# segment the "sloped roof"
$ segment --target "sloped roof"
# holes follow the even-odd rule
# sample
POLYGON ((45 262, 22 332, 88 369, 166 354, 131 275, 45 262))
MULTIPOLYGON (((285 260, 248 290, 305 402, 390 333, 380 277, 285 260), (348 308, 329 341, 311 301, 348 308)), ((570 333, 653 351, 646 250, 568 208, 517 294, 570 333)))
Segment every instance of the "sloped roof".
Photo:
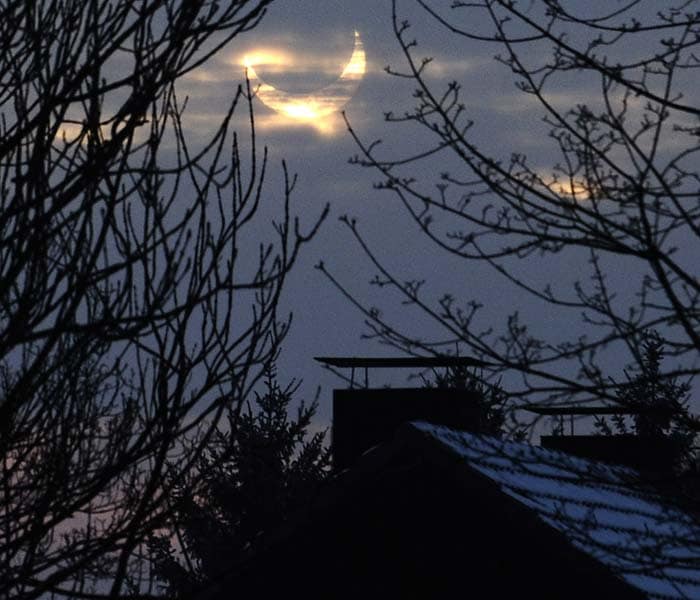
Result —
POLYGON ((593 557, 625 581, 652 598, 665 599, 700 598, 700 522, 688 513, 670 504, 661 496, 639 486, 640 475, 632 469, 593 462, 536 446, 453 430, 446 427, 417 422, 409 425, 446 449, 471 468, 494 482, 505 494, 534 511, 541 520, 564 535, 575 547, 593 557))

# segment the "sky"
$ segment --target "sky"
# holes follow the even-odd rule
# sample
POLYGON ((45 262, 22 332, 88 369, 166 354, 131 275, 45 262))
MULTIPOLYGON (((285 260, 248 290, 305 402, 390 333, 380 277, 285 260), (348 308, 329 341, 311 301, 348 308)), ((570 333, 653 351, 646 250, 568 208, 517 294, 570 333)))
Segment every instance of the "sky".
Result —
MULTIPOLYGON (((390 258, 397 252, 403 260, 422 262, 414 233, 401 209, 372 188, 377 175, 347 162, 358 151, 339 112, 323 118, 300 121, 280 114, 256 99, 255 113, 258 142, 269 146, 271 170, 266 189, 274 196, 281 188, 281 160, 299 177, 291 205, 309 224, 328 201, 331 213, 315 239, 302 255, 287 284, 282 308, 293 312, 293 323, 279 360, 278 372, 281 379, 303 379, 301 394, 311 397, 321 385, 319 420, 328 423, 331 390, 343 383, 315 362, 313 356, 336 355, 380 355, 395 353, 359 338, 364 329, 361 316, 314 267, 321 259, 350 286, 369 296, 374 292, 366 285, 372 273, 361 252, 337 218, 346 214, 357 218, 370 239, 381 242, 390 258)), ((383 72, 386 65, 401 60, 391 30, 389 2, 324 0, 323 4, 306 0, 279 0, 273 4, 261 24, 252 31, 237 38, 210 61, 182 81, 178 92, 190 96, 185 122, 192 135, 206 139, 221 118, 221 110, 242 75, 247 61, 253 61, 259 82, 298 94, 313 93, 336 81, 353 55, 356 31, 364 48, 367 63, 364 75, 344 108, 352 127, 368 139, 384 135, 383 113, 410 99, 411 88, 405 84, 400 93, 395 82, 383 72)), ((473 58, 454 56, 442 68, 465 72, 472 68, 473 58)), ((378 373, 374 383, 385 382, 385 374, 378 373)), ((405 381, 406 373, 401 373, 398 380, 405 381)))
MULTIPOLYGON (((282 309, 294 312, 292 329, 285 342, 277 368, 281 380, 303 379, 301 394, 310 399, 317 386, 321 386, 319 424, 329 423, 331 390, 344 384, 314 361, 313 356, 359 356, 393 355, 397 352, 360 338, 365 329, 361 314, 313 267, 321 260, 345 284, 370 305, 377 298, 377 290, 367 284, 374 271, 339 219, 343 214, 357 219, 361 232, 381 257, 407 280, 427 278, 434 299, 449 290, 460 298, 474 298, 484 303, 483 324, 503 325, 506 315, 518 308, 533 320, 540 333, 553 337, 572 326, 567 316, 541 312, 542 308, 484 265, 466 265, 439 252, 421 236, 394 197, 372 187, 379 178, 376 172, 348 163, 358 151, 339 113, 298 119, 274 110, 258 98, 254 101, 258 142, 269 146, 271 166, 266 188, 273 199, 282 190, 282 159, 298 179, 291 206, 309 225, 328 202, 331 214, 310 246, 306 247, 287 284, 282 309)), ((255 68, 252 83, 259 86, 269 105, 278 105, 291 95, 323 100, 324 93, 352 63, 357 34, 365 53, 364 75, 356 68, 347 83, 333 89, 338 107, 342 104, 352 127, 365 142, 381 138, 390 152, 423 141, 425 133, 386 125, 383 114, 391 109, 397 113, 412 106, 412 83, 385 74, 387 64, 400 69, 405 65, 391 28, 391 2, 374 0, 276 0, 259 26, 234 40, 207 63, 181 80, 178 93, 190 96, 184 125, 191 138, 203 140, 213 132, 247 66, 255 68)), ((542 109, 517 90, 510 72, 492 58, 498 47, 466 41, 458 45, 410 1, 399 2, 403 18, 410 19, 419 43, 418 53, 434 58, 427 75, 437 85, 457 78, 463 85, 463 97, 483 149, 507 157, 511 151, 525 152, 545 172, 552 164, 546 126, 541 123, 542 109)), ((528 280, 540 286, 551 280, 567 286, 578 276, 583 255, 570 252, 553 260, 523 266, 528 280)), ((562 82, 551 100, 563 107, 595 99, 597 89, 574 79, 562 82)), ((422 162, 416 175, 430 177, 446 165, 450 158, 439 157, 422 162)), ((400 322, 428 335, 430 328, 407 309, 395 315, 400 322)), ((374 384, 406 382, 404 374, 376 373, 370 381, 374 384)), ((267 209, 274 213, 274 201, 267 209)))
MULTIPOLYGON (((484 264, 467 263, 441 252, 422 234, 393 194, 374 188, 380 176, 349 161, 359 150, 338 110, 342 108, 351 127, 363 141, 383 140, 380 150, 393 157, 423 146, 429 137, 421 129, 387 124, 384 117, 387 110, 399 114, 414 107, 413 82, 386 74, 385 67, 406 68, 400 49, 392 31, 390 0, 275 0, 259 26, 235 39, 204 64, 183 77, 176 86, 180 99, 189 98, 183 120, 184 132, 192 146, 206 143, 214 134, 247 71, 259 93, 254 101, 257 142, 269 148, 269 169, 258 224, 246 242, 251 250, 261 241, 274 239, 272 220, 278 218, 284 185, 282 162, 298 177, 291 201, 292 211, 309 228, 328 204, 331 213, 311 243, 305 247, 285 286, 280 317, 293 312, 293 321, 276 368, 282 386, 292 379, 303 380, 298 397, 310 400, 320 386, 319 407, 315 427, 322 429, 330 425, 332 389, 346 385, 313 359, 317 356, 395 356, 398 352, 361 337, 367 330, 361 313, 314 267, 321 261, 359 299, 369 305, 382 304, 401 328, 427 338, 436 334, 433 324, 417 311, 395 301, 384 303, 385 295, 369 284, 376 271, 340 219, 346 216, 355 220, 368 245, 403 280, 427 279, 428 296, 435 302, 447 291, 463 302, 473 299, 484 306, 477 326, 503 328, 510 313, 517 309, 540 336, 552 340, 586 331, 577 316, 547 309, 484 264), (306 99, 288 107, 290 98, 306 99)), ((554 160, 547 126, 541 122, 543 109, 517 89, 510 71, 493 59, 498 46, 463 40, 458 43, 422 11, 415 0, 400 0, 401 17, 410 20, 418 43, 416 54, 432 57, 426 78, 437 87, 455 79, 461 83, 466 111, 475 123, 471 133, 485 153, 508 158, 511 152, 524 152, 546 180, 550 176, 554 160)), ((585 253, 572 249, 554 258, 538 258, 518 264, 518 273, 536 288, 551 282, 560 289, 568 289, 582 275, 585 253)), ((590 82, 564 77, 549 97, 554 105, 566 108, 582 102, 595 103, 599 90, 590 82)), ((634 283, 638 274, 623 261, 609 261, 608 265, 620 298, 634 302, 634 283)), ((437 174, 456 165, 449 155, 439 154, 411 167, 412 175, 431 186, 437 174)), ((370 374, 371 385, 409 385, 406 372, 394 373, 379 372, 370 374)), ((618 353, 605 366, 619 378, 629 357, 618 353)), ((595 9, 610 5, 609 0, 571 0, 569 4, 595 9)), ((235 121, 245 146, 247 118, 242 110, 235 121)), ((695 245, 685 249, 680 243, 680 254, 696 262, 695 245)), ((550 50, 536 45, 529 50, 543 55, 527 57, 537 61, 550 50)), ((444 7, 451 5, 447 0, 425 0, 444 7)), ((630 55, 649 48, 626 48, 630 55)), ((656 3, 641 3, 653 11, 656 3)), ((475 13, 474 29, 481 26, 475 13)))

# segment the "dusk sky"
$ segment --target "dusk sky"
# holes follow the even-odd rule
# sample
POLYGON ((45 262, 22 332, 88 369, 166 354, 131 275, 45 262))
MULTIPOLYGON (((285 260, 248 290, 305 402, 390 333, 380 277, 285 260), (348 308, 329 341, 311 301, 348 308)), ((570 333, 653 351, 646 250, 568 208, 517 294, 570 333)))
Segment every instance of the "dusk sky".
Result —
POLYGON ((471 563, 488 587, 501 578, 505 586, 569 585, 578 570, 600 565, 602 597, 622 598, 615 586, 625 579, 632 596, 691 597, 699 590, 700 396, 700 0, 146 0, 41 0, 1 4, 0 132, 0 444, 3 449, 0 501, 0 597, 34 600, 50 597, 195 597, 249 596, 268 597, 261 581, 293 597, 363 594, 367 590, 432 590, 436 581, 463 590, 463 556, 452 546, 479 525, 471 563), (374 358, 367 382, 357 359, 333 372, 315 357, 374 358), (535 522, 550 545, 544 554, 532 532, 535 522))
MULTIPOLYGON (((320 118, 297 119, 278 113, 256 98, 255 107, 259 143, 269 146, 270 166, 267 190, 270 199, 279 198, 282 186, 281 161, 286 160, 290 170, 299 177, 292 205, 309 224, 328 201, 332 210, 320 232, 302 256, 286 287, 285 306, 295 314, 292 330, 285 344, 278 367, 280 379, 304 378, 303 394, 312 395, 317 385, 322 385, 320 419, 328 420, 331 388, 341 385, 338 379, 320 367, 312 358, 319 355, 373 355, 395 353, 359 338, 364 329, 361 316, 313 267, 320 260, 367 299, 372 292, 366 283, 373 274, 357 245, 337 219, 344 214, 357 217, 363 230, 392 262, 403 267, 417 266, 414 276, 427 266, 435 274, 442 266, 430 260, 406 217, 392 199, 371 188, 378 175, 347 162, 357 150, 338 111, 320 118)), ((409 106, 411 85, 399 85, 383 71, 387 64, 400 62, 399 49, 392 35, 390 4, 367 0, 356 2, 339 1, 283 0, 274 3, 260 26, 236 40, 179 85, 191 98, 185 125, 191 127, 191 134, 205 136, 218 122, 234 87, 242 76, 246 58, 254 57, 256 74, 267 84, 299 94, 314 92, 335 82, 352 57, 356 30, 366 51, 366 69, 357 89, 344 107, 352 126, 367 139, 386 135, 383 112, 409 106)), ((479 58, 463 55, 462 49, 442 49, 444 58, 436 64, 435 70, 446 77, 463 76, 474 71, 479 58)), ((374 383, 386 380, 387 374, 376 373, 374 383)))
MULTIPOLYGON (((254 67, 253 85, 265 86, 255 104, 258 143, 270 149, 270 165, 266 195, 271 218, 282 188, 282 159, 299 178, 291 205, 309 225, 328 201, 331 214, 315 239, 303 254, 286 287, 285 306, 295 317, 278 366, 280 379, 303 378, 302 394, 310 397, 318 384, 322 386, 320 421, 328 422, 331 390, 342 383, 314 362, 314 355, 396 355, 396 351, 359 339, 365 329, 361 314, 313 267, 322 259, 330 271, 369 305, 381 299, 367 283, 375 272, 338 218, 344 214, 357 218, 360 230, 382 259, 406 280, 427 279, 426 288, 435 300, 447 290, 464 302, 474 299, 484 304, 482 315, 483 328, 502 328, 508 315, 518 309, 542 335, 556 340, 559 332, 582 326, 566 315, 545 310, 485 265, 464 263, 437 251, 419 232, 392 195, 372 188, 378 173, 347 163, 358 151, 337 110, 342 104, 352 127, 365 142, 382 137, 388 156, 398 156, 403 149, 418 147, 427 139, 425 132, 402 125, 387 126, 382 115, 388 110, 400 113, 412 107, 413 83, 385 74, 387 64, 401 71, 406 66, 391 29, 391 2, 326 0, 277 0, 258 27, 235 40, 204 65, 178 83, 179 93, 190 97, 184 125, 193 140, 204 139, 212 133, 247 65, 254 67), (327 103, 321 114, 284 114, 281 104, 288 96, 327 103), (364 69, 351 62, 357 56, 356 32, 366 55, 364 69), (353 73, 349 81, 337 83, 345 68, 353 73), (324 100, 324 89, 335 95, 324 100)), ((543 109, 515 87, 511 72, 492 58, 500 50, 496 45, 459 40, 459 44, 412 2, 398 2, 401 17, 409 20, 419 45, 416 54, 434 58, 427 73, 435 85, 458 79, 469 117, 476 121, 472 133, 484 150, 507 160, 512 152, 524 153, 546 181, 553 174, 553 145, 541 120, 543 109)), ((580 277, 586 254, 572 250, 553 258, 524 261, 518 268, 534 286, 541 288, 549 281, 564 289, 580 277)), ((553 105, 565 108, 584 102, 596 104, 597 88, 573 77, 563 79, 549 96, 553 105)), ((396 303, 383 305, 395 312, 396 321, 427 337, 437 334, 431 325, 396 303)), ((437 173, 447 169, 453 158, 444 152, 423 162, 410 174, 425 178, 428 189, 437 173)), ((610 364, 611 372, 619 376, 629 357, 618 354, 610 364)), ((386 373, 375 373, 372 384, 390 381, 386 373)), ((624 275, 618 279, 620 295, 628 294, 624 275)), ((392 380, 405 383, 405 373, 392 380)), ((472 28, 481 26, 475 14, 472 28)), ((614 270, 622 265, 611 261, 614 270)))

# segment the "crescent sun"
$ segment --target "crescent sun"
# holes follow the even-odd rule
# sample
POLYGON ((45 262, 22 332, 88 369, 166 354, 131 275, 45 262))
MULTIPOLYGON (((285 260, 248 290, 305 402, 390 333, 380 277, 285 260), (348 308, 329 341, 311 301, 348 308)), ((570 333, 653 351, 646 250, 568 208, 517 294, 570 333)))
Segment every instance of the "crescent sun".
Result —
POLYGON ((354 46, 352 55, 338 79, 334 82, 313 92, 304 94, 295 94, 280 90, 262 80, 254 70, 254 64, 245 63, 251 83, 257 83, 256 96, 268 107, 279 113, 295 119, 315 119, 328 116, 339 111, 346 105, 356 92, 366 70, 366 57, 364 47, 359 32, 354 31, 354 46))

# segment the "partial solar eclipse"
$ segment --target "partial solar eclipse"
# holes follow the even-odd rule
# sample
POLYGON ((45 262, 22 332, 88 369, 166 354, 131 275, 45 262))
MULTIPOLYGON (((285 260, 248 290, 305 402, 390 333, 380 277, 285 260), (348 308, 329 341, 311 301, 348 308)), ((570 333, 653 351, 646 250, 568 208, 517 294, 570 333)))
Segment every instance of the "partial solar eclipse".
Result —
POLYGON ((317 122, 338 112, 351 100, 357 90, 366 70, 366 57, 364 47, 359 32, 355 31, 353 52, 349 61, 336 81, 310 93, 292 93, 278 89, 262 80, 255 71, 255 57, 246 57, 243 62, 251 82, 256 88, 256 95, 264 104, 278 113, 297 121, 317 122))

